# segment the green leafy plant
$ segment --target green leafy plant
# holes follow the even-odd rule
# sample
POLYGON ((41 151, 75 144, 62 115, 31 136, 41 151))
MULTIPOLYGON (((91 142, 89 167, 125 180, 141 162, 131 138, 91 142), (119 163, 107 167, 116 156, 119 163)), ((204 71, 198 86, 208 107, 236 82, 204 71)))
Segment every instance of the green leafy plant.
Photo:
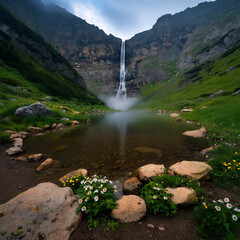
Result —
POLYGON ((177 209, 175 204, 170 199, 172 195, 165 190, 167 189, 162 188, 162 185, 158 183, 153 180, 154 181, 151 181, 147 184, 141 189, 141 197, 145 200, 147 207, 147 209, 155 214, 160 214, 166 216, 174 216, 176 213, 177 209))
POLYGON ((77 175, 70 178, 63 182, 64 186, 69 186, 73 191, 75 195, 79 196, 79 205, 76 211, 79 212, 81 211, 87 214, 89 227, 90 228, 99 226, 101 224, 108 228, 112 228, 114 230, 119 224, 111 219, 111 210, 117 207, 116 196, 115 198, 114 192, 117 192, 116 186, 111 186, 112 182, 105 178, 101 178, 96 175, 92 177, 87 177, 87 178, 82 175, 77 175))
POLYGON ((213 168, 214 172, 213 181, 216 183, 225 187, 232 186, 237 186, 235 187, 239 189, 240 183, 240 157, 238 152, 237 151, 233 151, 233 149, 228 147, 229 146, 223 146, 216 149, 215 156, 216 160, 209 161, 209 163, 213 168))
POLYGON ((198 231, 202 239, 207 239, 229 240, 236 239, 236 235, 238 231, 239 227, 240 209, 233 206, 227 197, 223 200, 219 199, 218 201, 208 202, 204 202, 199 206, 195 207, 194 211, 199 222, 200 226, 196 228, 198 231))
POLYGON ((197 197, 196 201, 197 200, 201 198, 203 194, 203 190, 202 189, 199 185, 198 181, 190 178, 190 177, 173 176, 165 174, 161 174, 159 175, 153 179, 153 180, 164 188, 170 187, 171 188, 182 187, 186 187, 194 189, 196 192, 197 197))

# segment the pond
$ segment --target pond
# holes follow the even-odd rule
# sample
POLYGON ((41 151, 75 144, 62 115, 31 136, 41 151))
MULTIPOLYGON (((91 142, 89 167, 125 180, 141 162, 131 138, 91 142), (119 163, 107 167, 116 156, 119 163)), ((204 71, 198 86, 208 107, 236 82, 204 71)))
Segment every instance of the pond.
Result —
MULTIPOLYGON (((92 124, 83 124, 74 128, 69 127, 57 132, 51 132, 43 136, 26 138, 24 148, 26 154, 43 153, 46 158, 50 157, 61 162, 62 167, 55 169, 49 169, 40 173, 36 173, 37 180, 40 182, 46 181, 57 182, 58 179, 70 171, 82 168, 88 169, 89 175, 97 174, 106 176, 112 180, 119 180, 121 181, 134 175, 134 171, 140 167, 149 163, 158 164, 163 164, 167 167, 178 161, 189 160, 202 160, 199 152, 204 148, 209 146, 207 139, 196 139, 189 137, 183 136, 181 132, 198 128, 193 125, 188 125, 183 122, 176 122, 171 118, 151 112, 144 112, 131 111, 127 112, 118 112, 102 114, 92 116, 92 124)), ((37 162, 33 163, 26 163, 26 167, 37 168, 40 163, 37 162)))

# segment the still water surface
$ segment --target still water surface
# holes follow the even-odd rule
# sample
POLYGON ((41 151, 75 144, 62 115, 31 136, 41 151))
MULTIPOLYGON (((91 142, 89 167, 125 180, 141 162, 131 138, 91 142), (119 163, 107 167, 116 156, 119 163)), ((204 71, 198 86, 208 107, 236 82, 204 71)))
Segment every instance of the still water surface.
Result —
MULTIPOLYGON (((122 180, 130 176, 134 175, 134 171, 139 167, 150 163, 159 164, 163 164, 167 167, 178 161, 189 160, 201 160, 199 153, 203 148, 208 147, 208 140, 199 139, 183 136, 181 132, 194 129, 197 127, 183 123, 176 123, 170 118, 154 113, 130 111, 132 112, 119 112, 109 113, 102 115, 94 115, 91 125, 81 125, 75 128, 66 128, 60 131, 50 133, 40 137, 33 137, 26 139, 24 146, 26 154, 35 153, 42 153, 47 157, 61 161, 62 167, 55 169, 49 169, 41 173, 35 173, 39 182, 46 181, 57 182, 58 178, 71 171, 81 168, 87 169, 90 175, 94 174, 103 175, 113 180, 122 180)), ((27 166, 33 168, 37 168, 40 163, 28 163, 27 166)))

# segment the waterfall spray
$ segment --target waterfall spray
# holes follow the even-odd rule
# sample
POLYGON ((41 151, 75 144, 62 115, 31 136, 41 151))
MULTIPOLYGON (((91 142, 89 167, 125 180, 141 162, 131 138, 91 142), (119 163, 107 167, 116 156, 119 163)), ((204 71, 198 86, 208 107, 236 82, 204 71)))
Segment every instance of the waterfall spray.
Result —
POLYGON ((125 100, 127 95, 125 80, 126 73, 125 66, 125 41, 123 41, 121 46, 121 50, 120 67, 120 81, 119 88, 117 94, 117 98, 120 98, 125 100))

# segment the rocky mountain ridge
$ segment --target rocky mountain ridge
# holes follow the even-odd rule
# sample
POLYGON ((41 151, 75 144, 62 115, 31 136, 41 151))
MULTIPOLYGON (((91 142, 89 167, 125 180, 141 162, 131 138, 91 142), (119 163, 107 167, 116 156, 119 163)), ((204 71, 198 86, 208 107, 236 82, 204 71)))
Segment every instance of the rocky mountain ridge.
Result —
POLYGON ((88 87, 96 92, 112 92, 116 86, 118 81, 121 40, 111 35, 107 35, 97 27, 88 23, 84 20, 75 16, 64 9, 54 5, 45 5, 39 0, 1 0, 0 2, 23 21, 32 29, 44 37, 44 39, 48 42, 66 58, 75 69, 84 79, 88 87))
MULTIPOLYGON (((159 18, 153 28, 149 30, 138 34, 126 42, 126 55, 127 81, 128 93, 133 94, 138 93, 140 88, 145 85, 150 83, 163 81, 183 70, 204 62, 215 58, 225 51, 235 46, 240 40, 240 4, 239 0, 218 0, 213 2, 204 2, 195 7, 186 9, 185 11, 172 15, 168 14, 159 18)), ((106 35, 103 31, 79 18, 69 13, 65 10, 54 5, 46 6, 39 0, 0 0, 0 1, 33 29, 39 33, 61 53, 84 79, 88 88, 98 93, 114 93, 117 89, 119 78, 119 65, 121 40, 111 35, 106 35)))
POLYGON ((216 0, 218 1, 201 3, 197 7, 189 8, 182 12, 172 15, 169 14, 159 18, 157 22, 152 29, 136 35, 131 39, 126 42, 126 49, 128 76, 127 75, 128 87, 134 91, 145 85, 150 83, 163 81, 179 71, 192 67, 196 65, 215 58, 225 51, 235 46, 240 40, 240 2, 235 0, 231 0, 227 2, 222 0, 216 0))

